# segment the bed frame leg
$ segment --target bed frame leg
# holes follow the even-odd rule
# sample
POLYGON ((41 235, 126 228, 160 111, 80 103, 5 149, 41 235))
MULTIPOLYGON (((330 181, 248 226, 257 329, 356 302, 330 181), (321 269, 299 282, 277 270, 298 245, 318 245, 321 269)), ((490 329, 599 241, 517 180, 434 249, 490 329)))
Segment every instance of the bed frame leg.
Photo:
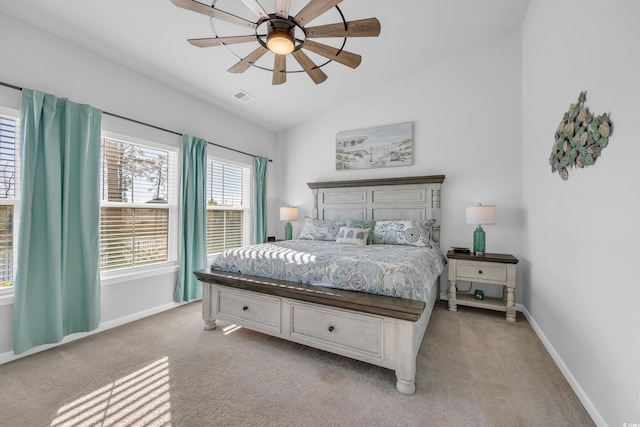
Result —
POLYGON ((396 376, 397 379, 396 386, 397 391, 404 395, 409 395, 414 394, 415 390, 416 362, 416 348, 414 340, 414 332, 415 322, 399 320, 396 327, 396 351, 397 355, 396 376))
POLYGON ((216 306, 217 302, 212 301, 212 296, 217 296, 214 290, 212 290, 212 283, 202 282, 203 289, 202 306, 202 316, 204 324, 203 330, 212 330, 216 329, 216 320, 213 314, 212 308, 216 306))
POLYGON ((415 393, 415 380, 409 381, 402 380, 401 378, 397 377, 396 387, 397 391, 404 395, 411 395, 415 393))
POLYGON ((214 319, 212 320, 205 320, 203 329, 206 330, 212 330, 216 329, 217 325, 216 324, 216 320, 214 319))

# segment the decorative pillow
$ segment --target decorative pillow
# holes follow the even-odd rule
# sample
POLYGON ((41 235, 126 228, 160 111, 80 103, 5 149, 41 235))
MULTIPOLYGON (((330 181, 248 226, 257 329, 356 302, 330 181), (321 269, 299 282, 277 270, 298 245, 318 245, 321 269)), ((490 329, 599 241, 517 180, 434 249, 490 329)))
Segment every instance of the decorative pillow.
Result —
POLYGON ((371 229, 369 228, 352 228, 342 226, 337 236, 336 243, 339 244, 366 245, 369 233, 371 229))
POLYGON ((426 235, 428 236, 428 240, 429 244, 434 243, 432 239, 433 232, 433 228, 431 227, 435 224, 436 220, 437 219, 430 219, 428 220, 420 221, 420 225, 425 228, 426 235))
POLYGON ((380 220, 376 222, 374 230, 374 237, 373 244, 408 245, 410 246, 431 247, 431 227, 435 222, 435 220, 422 221, 402 220, 380 220))
POLYGON ((345 226, 352 228, 368 228, 370 229, 367 240, 367 245, 373 244, 373 236, 374 236, 373 232, 376 222, 375 220, 360 220, 348 219, 345 226))
POLYGON ((303 240, 312 240, 335 241, 338 233, 341 227, 347 225, 343 222, 330 220, 321 220, 307 217, 305 220, 305 225, 298 239, 303 240))

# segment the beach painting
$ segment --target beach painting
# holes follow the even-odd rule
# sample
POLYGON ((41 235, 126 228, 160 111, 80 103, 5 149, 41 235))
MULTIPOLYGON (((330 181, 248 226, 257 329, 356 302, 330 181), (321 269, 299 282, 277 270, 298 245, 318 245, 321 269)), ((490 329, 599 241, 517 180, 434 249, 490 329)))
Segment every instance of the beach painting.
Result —
POLYGON ((357 130, 340 132, 336 134, 336 170, 348 170, 391 167, 400 166, 408 166, 413 164, 413 123, 410 122, 357 130))

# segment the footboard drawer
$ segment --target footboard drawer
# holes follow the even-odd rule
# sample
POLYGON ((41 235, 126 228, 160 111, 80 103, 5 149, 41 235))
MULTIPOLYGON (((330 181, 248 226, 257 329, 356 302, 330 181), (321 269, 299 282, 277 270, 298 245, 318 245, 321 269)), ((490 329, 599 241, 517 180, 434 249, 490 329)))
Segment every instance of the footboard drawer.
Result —
POLYGON ((281 307, 281 299, 257 294, 250 294, 246 292, 239 292, 232 290, 222 289, 218 288, 218 302, 217 313, 226 319, 232 321, 236 321, 240 324, 250 323, 254 326, 265 327, 269 329, 280 330, 281 307))
POLYGON ((382 352, 382 319, 378 317, 340 312, 326 308, 307 305, 301 305, 293 303, 291 307, 291 334, 302 340, 318 342, 319 341, 333 347, 337 346, 363 354, 380 356, 382 352))

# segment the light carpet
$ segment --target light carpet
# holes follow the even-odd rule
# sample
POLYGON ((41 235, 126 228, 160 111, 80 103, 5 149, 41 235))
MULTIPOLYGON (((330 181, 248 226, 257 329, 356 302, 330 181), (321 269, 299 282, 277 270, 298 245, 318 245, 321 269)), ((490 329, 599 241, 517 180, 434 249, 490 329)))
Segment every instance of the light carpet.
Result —
POLYGON ((0 426, 13 427, 50 426, 63 427, 106 426, 542 426, 590 426, 594 424, 525 318, 519 312, 516 324, 506 322, 503 313, 460 307, 457 313, 447 311, 445 302, 437 302, 418 356, 415 395, 405 396, 395 391, 395 375, 393 371, 282 340, 245 329, 229 330, 229 325, 221 322, 215 331, 203 331, 199 302, 187 305, 79 340, 0 366, 0 426))

